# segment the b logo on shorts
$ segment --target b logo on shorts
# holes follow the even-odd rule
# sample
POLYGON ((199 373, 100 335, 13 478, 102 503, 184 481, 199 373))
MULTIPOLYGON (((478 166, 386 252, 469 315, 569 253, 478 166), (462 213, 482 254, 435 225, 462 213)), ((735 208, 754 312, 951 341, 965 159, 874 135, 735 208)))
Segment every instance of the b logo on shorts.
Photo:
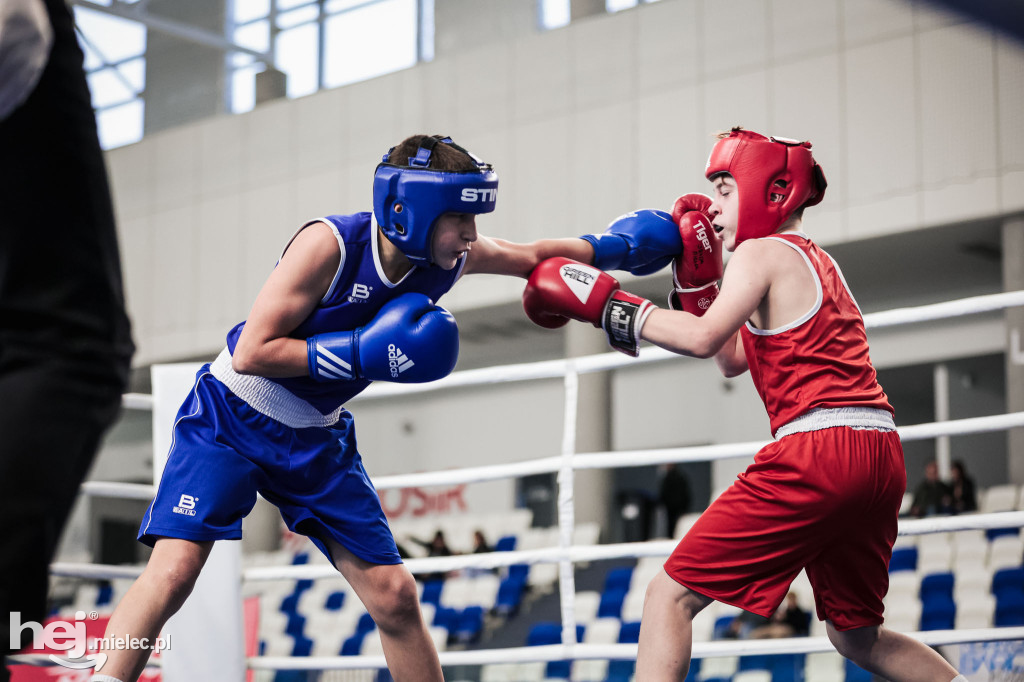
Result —
POLYGON ((177 514, 192 516, 195 516, 195 505, 197 498, 183 493, 180 498, 178 506, 175 506, 172 511, 177 514))

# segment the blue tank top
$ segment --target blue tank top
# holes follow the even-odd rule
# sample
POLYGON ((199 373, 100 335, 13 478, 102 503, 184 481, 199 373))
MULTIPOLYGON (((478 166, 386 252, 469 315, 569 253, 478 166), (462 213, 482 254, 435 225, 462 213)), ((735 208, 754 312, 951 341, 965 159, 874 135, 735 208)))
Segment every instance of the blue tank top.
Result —
MULTIPOLYGON (((348 215, 332 215, 304 224, 299 231, 316 222, 322 222, 330 226, 338 239, 341 250, 341 262, 330 288, 313 311, 289 336, 301 340, 320 333, 353 330, 370 322, 385 303, 403 294, 412 292, 425 294, 436 303, 458 280, 465 262, 464 258, 450 272, 436 267, 415 267, 396 283, 389 281, 383 271, 380 261, 376 236, 377 226, 369 211, 348 215)), ((366 388, 372 382, 365 380, 318 382, 307 376, 270 379, 325 414, 332 412, 366 388)), ((232 354, 245 321, 231 328, 227 336, 227 348, 232 354)))

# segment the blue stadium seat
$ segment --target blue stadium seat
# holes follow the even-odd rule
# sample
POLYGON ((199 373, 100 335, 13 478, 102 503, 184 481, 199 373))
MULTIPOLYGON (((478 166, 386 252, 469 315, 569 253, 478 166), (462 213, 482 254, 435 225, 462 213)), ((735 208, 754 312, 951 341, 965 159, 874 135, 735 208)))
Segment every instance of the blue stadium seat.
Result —
POLYGON ((603 592, 607 592, 622 589, 628 590, 629 589, 633 572, 633 567, 620 567, 608 571, 604 584, 603 592))
POLYGON ((638 643, 641 623, 638 621, 634 621, 630 622, 623 622, 621 626, 618 638, 618 643, 638 643))
POLYGON ((376 625, 369 613, 363 613, 360 617, 357 623, 356 632, 360 632, 364 633, 369 632, 375 629, 376 625))
POLYGON ((953 600, 954 575, 950 572, 928 574, 922 578, 919 593, 921 601, 924 602, 936 596, 939 596, 953 600))
POLYGON ((736 615, 734 614, 728 614, 726 615, 718 616, 715 621, 713 628, 713 639, 722 639, 726 638, 729 628, 736 615))
POLYGON ((806 654, 778 654, 770 656, 769 666, 772 673, 772 682, 803 682, 804 678, 804 672, 806 665, 806 654))
POLYGON ((342 645, 340 655, 345 656, 350 656, 359 655, 363 640, 367 634, 366 630, 362 632, 357 631, 357 632, 345 640, 342 645))
POLYGON ((845 682, 873 682, 873 675, 869 672, 861 668, 848 659, 844 659, 845 682))
POLYGON ((893 550, 889 565, 889 573, 906 570, 917 570, 918 551, 916 547, 902 547, 893 550))
POLYGON ((460 614, 458 610, 454 608, 441 606, 436 609, 433 620, 431 624, 436 627, 442 627, 451 633, 455 628, 460 614))
POLYGON ((618 589, 608 590, 602 593, 598 609, 597 616, 599 618, 609 617, 620 618, 623 604, 628 588, 616 588, 618 589))
POLYGON ((744 655, 740 657, 737 667, 737 671, 752 670, 768 670, 770 667, 770 657, 766 654, 754 654, 750 655, 744 655))
MULTIPOLYGON (((454 623, 454 637, 456 641, 464 643, 476 642, 483 630, 484 622, 484 609, 480 606, 468 606, 460 613, 454 623)), ((452 632, 452 628, 449 628, 449 632, 452 632)))
POLYGON ((1024 567, 1016 567, 1014 568, 1007 568, 996 571, 992 578, 991 591, 998 601, 1004 596, 1024 592, 1024 567))
POLYGON ((1010 527, 1008 528, 992 528, 986 530, 986 537, 990 541, 1002 535, 1019 535, 1019 528, 1015 527, 1010 527))
POLYGON ((495 599, 494 611, 499 615, 507 617, 517 613, 522 600, 522 596, 524 589, 524 582, 511 578, 507 578, 500 583, 497 595, 495 599))
POLYGON ((444 585, 444 579, 436 579, 434 580, 426 580, 423 584, 423 592, 420 601, 423 603, 429 603, 438 606, 444 585))
POLYGON ((607 674, 609 680, 614 679, 630 680, 635 672, 635 661, 631 660, 611 660, 609 663, 607 674))
POLYGON ((955 629, 956 604, 951 596, 935 593, 922 602, 922 608, 920 626, 921 631, 955 629))
POLYGON ((512 551, 515 549, 517 542, 517 538, 513 534, 499 538, 494 547, 494 551, 512 551))
POLYGON ((314 642, 311 639, 301 636, 295 638, 295 642, 291 656, 310 656, 314 642))
POLYGON ((113 597, 113 588, 110 582, 104 582, 99 585, 99 587, 95 605, 99 607, 110 605, 113 597))
POLYGON ((294 637, 302 636, 306 622, 306 618, 298 613, 292 612, 288 614, 285 630, 285 633, 294 637))
POLYGON ((561 644, 561 624, 553 622, 539 622, 532 625, 528 633, 526 646, 537 646, 549 644, 561 644))
POLYGON ((345 603, 346 593, 342 591, 337 591, 330 594, 325 601, 324 605, 324 609, 330 611, 339 611, 345 603))
POLYGON ((1024 592, 1018 592, 1004 591, 1001 598, 997 598, 994 620, 995 627, 1024 626, 1024 592))

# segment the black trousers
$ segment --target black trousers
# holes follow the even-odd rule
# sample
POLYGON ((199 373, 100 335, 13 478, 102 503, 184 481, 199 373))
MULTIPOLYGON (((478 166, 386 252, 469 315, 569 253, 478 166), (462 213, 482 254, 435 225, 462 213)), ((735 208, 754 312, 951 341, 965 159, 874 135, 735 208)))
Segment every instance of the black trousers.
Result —
MULTIPOLYGON (((110 192, 73 19, 63 0, 44 0, 54 29, 54 44, 45 70, 30 97, 0 125, 0 637, 5 655, 10 650, 9 613, 20 612, 20 623, 44 619, 49 567, 81 481, 87 473, 103 434, 118 414, 121 394, 126 388, 133 346, 123 298, 120 265, 110 192)), ((0 664, 0 682, 7 679, 6 668, 0 664)))

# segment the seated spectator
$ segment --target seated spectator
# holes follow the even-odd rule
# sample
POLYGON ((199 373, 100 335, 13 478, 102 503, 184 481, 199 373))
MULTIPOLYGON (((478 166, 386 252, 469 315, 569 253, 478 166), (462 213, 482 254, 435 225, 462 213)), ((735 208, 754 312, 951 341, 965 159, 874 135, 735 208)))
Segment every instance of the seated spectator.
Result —
POLYGON ((933 460, 927 463, 925 469, 925 478, 915 489, 911 505, 910 515, 918 518, 940 514, 948 514, 951 508, 952 496, 949 486, 939 479, 937 463, 933 460))
MULTIPOLYGON (((447 544, 444 534, 442 530, 437 530, 433 537, 430 541, 426 541, 410 536, 411 541, 427 549, 428 553, 428 557, 436 557, 451 556, 454 554, 447 544)), ((445 572, 436 572, 417 576, 422 580, 427 581, 443 579, 447 576, 445 572)))
POLYGON ((488 553, 494 551, 487 541, 486 537, 480 529, 474 530, 474 540, 473 553, 488 553))
POLYGON ((748 636, 753 639, 809 636, 810 620, 810 614, 798 604, 796 592, 789 592, 784 602, 772 616, 767 624, 754 628, 748 636))
POLYGON ((966 472, 963 462, 957 460, 951 464, 951 511, 955 514, 977 511, 978 507, 975 482, 966 472))
POLYGON ((745 639, 750 637, 752 632, 769 624, 769 619, 754 613, 746 611, 741 611, 729 624, 728 628, 722 636, 727 639, 745 639))

